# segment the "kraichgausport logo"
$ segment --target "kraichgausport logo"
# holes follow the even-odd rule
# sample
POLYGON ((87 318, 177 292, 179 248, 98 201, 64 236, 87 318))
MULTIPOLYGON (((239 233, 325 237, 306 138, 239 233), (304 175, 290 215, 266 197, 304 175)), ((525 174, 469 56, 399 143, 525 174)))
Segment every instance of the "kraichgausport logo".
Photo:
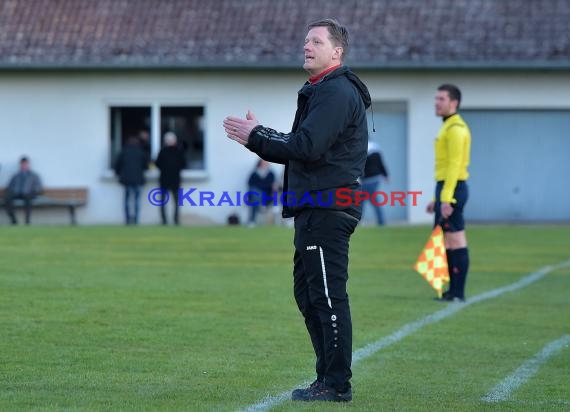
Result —
MULTIPOLYGON (((282 192, 237 191, 233 192, 223 191, 216 193, 212 191, 199 191, 195 188, 185 189, 181 187, 178 191, 178 205, 196 207, 236 206, 281 205, 289 207, 300 207, 304 206, 319 207, 327 207, 332 205, 346 207, 353 205, 359 206, 364 202, 369 200, 376 206, 407 206, 407 201, 411 198, 411 206, 417 206, 417 196, 422 195, 422 191, 393 191, 389 192, 377 191, 371 194, 364 191, 357 191, 346 188, 340 188, 333 191, 322 191, 298 193, 289 191, 281 193, 282 192)), ((164 206, 169 202, 170 198, 168 190, 161 188, 154 188, 149 191, 148 196, 149 203, 154 206, 164 206)))

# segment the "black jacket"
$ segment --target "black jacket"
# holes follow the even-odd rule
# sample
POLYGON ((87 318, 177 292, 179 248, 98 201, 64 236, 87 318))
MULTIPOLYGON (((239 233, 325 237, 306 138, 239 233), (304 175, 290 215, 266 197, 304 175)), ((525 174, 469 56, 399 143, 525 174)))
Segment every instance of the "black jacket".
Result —
POLYGON ((253 188, 261 191, 270 196, 273 191, 273 187, 275 180, 275 176, 273 172, 269 170, 263 177, 256 170, 251 173, 248 182, 248 186, 250 190, 253 188))
POLYGON ((177 190, 180 188, 180 183, 181 179, 180 175, 181 171, 185 166, 185 160, 183 152, 177 146, 166 146, 160 151, 155 163, 160 172, 160 187, 164 189, 177 190))
POLYGON ((27 172, 20 171, 13 176, 10 181, 6 191, 6 197, 35 197, 43 192, 43 187, 39 175, 29 169, 27 172))
POLYGON ((148 158, 140 145, 137 143, 135 144, 127 144, 120 153, 115 165, 115 171, 121 184, 128 186, 142 186, 145 182, 144 172, 148 166, 148 158))
POLYGON ((383 158, 380 152, 375 151, 368 154, 365 165, 364 174, 363 178, 369 178, 377 176, 382 176, 388 179, 388 172, 384 163, 383 158))
POLYGON ((306 83, 298 93, 297 111, 291 133, 285 134, 260 125, 252 129, 247 147, 264 159, 272 162, 285 164, 284 192, 290 192, 297 202, 288 201, 291 206, 284 205, 283 217, 291 217, 305 207, 328 208, 347 211, 357 218, 361 217, 361 208, 354 205, 341 206, 336 203, 336 189, 343 188, 358 190, 360 186, 357 180, 363 173, 367 150, 368 135, 367 122, 365 110, 370 106, 371 100, 367 88, 355 74, 344 65, 324 76, 317 84, 306 83), (308 193, 314 201, 299 204, 298 200, 308 193), (330 205, 326 204, 332 195, 333 200, 330 205))

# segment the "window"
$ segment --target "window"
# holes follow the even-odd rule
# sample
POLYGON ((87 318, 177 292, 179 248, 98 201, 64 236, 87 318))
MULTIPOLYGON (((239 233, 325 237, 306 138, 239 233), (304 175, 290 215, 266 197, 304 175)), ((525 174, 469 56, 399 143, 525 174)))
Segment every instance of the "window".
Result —
POLYGON ((150 139, 151 107, 142 107, 110 107, 110 134, 111 140, 110 167, 112 168, 120 151, 127 141, 129 137, 139 137, 149 157, 151 154, 152 143, 150 139), (144 140, 146 137, 146 143, 144 140))
POLYGON ((203 107, 173 107, 163 106, 160 110, 161 136, 161 148, 163 144, 163 138, 166 132, 174 132, 178 138, 178 145, 183 151, 185 156, 187 169, 200 170, 204 170, 204 140, 203 121, 204 111, 203 107))
POLYGON ((166 132, 174 132, 178 138, 178 145, 183 152, 186 160, 186 169, 200 171, 205 169, 204 158, 204 106, 168 106, 152 105, 150 106, 113 106, 109 107, 110 123, 110 153, 109 166, 112 167, 120 151, 129 137, 135 136, 139 138, 143 147, 151 160, 155 160, 163 144, 163 139, 166 132))

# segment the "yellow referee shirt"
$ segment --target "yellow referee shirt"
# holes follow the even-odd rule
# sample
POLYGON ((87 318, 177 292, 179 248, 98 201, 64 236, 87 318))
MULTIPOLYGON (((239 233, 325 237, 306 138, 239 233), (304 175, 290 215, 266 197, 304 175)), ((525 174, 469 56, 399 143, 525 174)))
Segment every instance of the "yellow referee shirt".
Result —
POLYGON ((469 128, 460 115, 456 113, 447 118, 444 122, 435 141, 435 175, 436 181, 444 181, 444 184, 439 201, 449 203, 455 203, 453 196, 458 180, 466 180, 469 176, 467 169, 470 162, 470 150, 471 136, 469 128))

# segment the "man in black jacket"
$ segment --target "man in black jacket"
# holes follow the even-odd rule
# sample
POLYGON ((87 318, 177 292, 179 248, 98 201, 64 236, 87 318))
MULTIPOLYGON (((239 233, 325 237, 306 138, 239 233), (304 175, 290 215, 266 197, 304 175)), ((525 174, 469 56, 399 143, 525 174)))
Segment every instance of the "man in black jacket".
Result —
MULTIPOLYGON (((160 176, 159 180, 161 188, 172 193, 174 206, 174 224, 179 226, 179 191, 181 180, 181 172, 185 166, 185 161, 184 154, 177 145, 177 137, 175 133, 171 132, 167 132, 164 136, 164 142, 165 146, 160 151, 155 163, 156 167, 160 170, 160 176)), ((163 226, 167 224, 166 210, 166 204, 162 204, 161 209, 161 217, 163 226)))
POLYGON ((224 119, 224 128, 229 138, 238 142, 268 161, 285 164, 284 192, 290 194, 284 201, 283 217, 295 217, 294 293, 297 304, 304 318, 316 355, 316 379, 309 387, 293 391, 291 399, 302 401, 350 401, 352 397, 351 383, 352 327, 347 289, 349 240, 361 216, 362 208, 355 200, 355 192, 361 189, 357 179, 362 175, 366 158, 368 134, 365 109, 370 105, 370 96, 366 87, 352 71, 341 63, 348 49, 348 30, 334 19, 325 19, 309 25, 304 48, 305 62, 303 67, 311 76, 298 93, 298 102, 292 132, 282 133, 261 125, 249 110, 245 119, 231 116, 224 119))
POLYGON ((43 192, 42 184, 39 175, 30 169, 29 159, 25 156, 20 159, 20 171, 12 177, 7 188, 5 201, 7 214, 9 215, 12 225, 17 225, 17 220, 14 211, 13 200, 20 199, 24 200, 25 214, 25 222, 28 226, 30 223, 31 211, 31 203, 34 198, 43 192))
POLYGON ((130 137, 127 141, 127 143, 118 156, 115 166, 115 170, 120 182, 125 188, 124 195, 125 225, 138 224, 140 205, 140 195, 141 189, 145 182, 145 178, 144 173, 148 166, 149 160, 144 151, 138 138, 136 137, 130 137), (133 199, 133 211, 131 208, 131 196, 133 199))

